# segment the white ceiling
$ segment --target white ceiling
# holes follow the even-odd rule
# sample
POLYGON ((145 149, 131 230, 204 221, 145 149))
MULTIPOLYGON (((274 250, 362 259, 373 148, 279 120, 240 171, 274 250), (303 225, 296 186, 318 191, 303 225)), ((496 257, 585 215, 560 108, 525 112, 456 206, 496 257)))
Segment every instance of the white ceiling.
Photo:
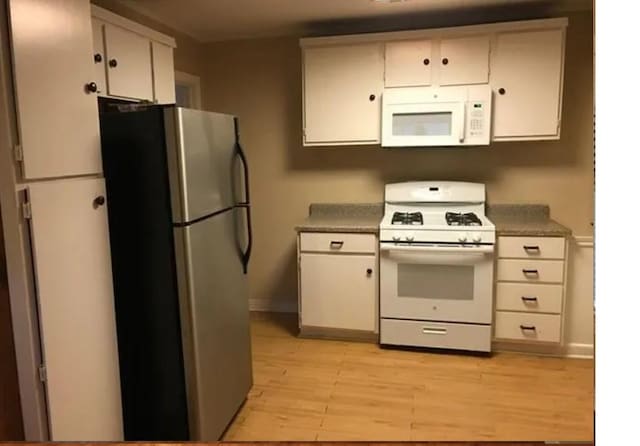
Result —
POLYGON ((288 35, 315 35, 329 33, 346 33, 467 24, 487 22, 493 20, 512 20, 543 17, 568 11, 593 9, 593 0, 389 0, 385 2, 372 0, 117 0, 122 4, 144 15, 204 42, 243 38, 288 35))

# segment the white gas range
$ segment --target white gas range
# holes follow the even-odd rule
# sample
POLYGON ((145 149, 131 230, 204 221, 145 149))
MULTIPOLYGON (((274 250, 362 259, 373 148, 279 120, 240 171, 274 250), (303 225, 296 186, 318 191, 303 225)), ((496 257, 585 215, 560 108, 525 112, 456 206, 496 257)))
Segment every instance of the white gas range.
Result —
POLYGON ((493 296, 493 258, 495 239, 495 227, 484 214, 485 202, 485 188, 482 183, 442 182, 415 182, 388 184, 385 188, 385 213, 380 225, 380 344, 430 347, 490 352, 491 347, 491 331, 493 296))

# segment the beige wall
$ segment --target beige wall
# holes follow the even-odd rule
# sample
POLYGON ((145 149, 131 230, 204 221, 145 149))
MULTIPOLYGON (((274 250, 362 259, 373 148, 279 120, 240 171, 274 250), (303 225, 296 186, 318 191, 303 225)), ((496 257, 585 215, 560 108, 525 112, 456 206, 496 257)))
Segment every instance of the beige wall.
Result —
POLYGON ((453 149, 411 149, 391 150, 374 147, 362 148, 302 148, 301 143, 301 55, 297 39, 292 37, 215 43, 207 45, 204 108, 237 114, 240 118, 241 139, 249 160, 254 221, 254 253, 250 267, 250 298, 293 301, 296 297, 295 225, 306 217, 310 202, 382 202, 384 184, 397 181, 438 179, 486 182, 489 203, 548 203, 553 218, 569 227, 578 235, 591 235, 593 216, 593 29, 590 12, 570 15, 567 42, 562 135, 560 141, 543 142, 496 143, 487 148, 453 149))
POLYGON ((203 77, 205 63, 204 52, 203 54, 204 47, 201 43, 187 35, 136 12, 116 1, 112 0, 91 0, 91 3, 109 10, 117 14, 144 25, 175 38, 177 46, 174 52, 174 63, 176 71, 183 71, 198 76, 203 77))

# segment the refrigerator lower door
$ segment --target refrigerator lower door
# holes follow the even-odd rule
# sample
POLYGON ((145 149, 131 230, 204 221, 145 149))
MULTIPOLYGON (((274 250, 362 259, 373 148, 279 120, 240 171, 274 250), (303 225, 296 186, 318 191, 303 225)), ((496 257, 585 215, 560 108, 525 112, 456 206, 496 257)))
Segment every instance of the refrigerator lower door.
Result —
POLYGON ((243 273, 235 233, 235 212, 229 210, 187 226, 175 228, 176 251, 180 299, 180 307, 189 411, 190 439, 194 441, 217 441, 220 437, 245 399, 252 384, 251 345, 250 340, 248 298, 246 277, 243 273))

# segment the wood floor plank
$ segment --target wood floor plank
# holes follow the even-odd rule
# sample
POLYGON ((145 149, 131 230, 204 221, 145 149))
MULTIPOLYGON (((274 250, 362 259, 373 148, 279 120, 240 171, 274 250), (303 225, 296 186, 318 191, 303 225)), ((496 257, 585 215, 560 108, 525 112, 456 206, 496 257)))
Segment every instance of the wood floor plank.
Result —
POLYGON ((495 353, 489 356, 468 355, 427 351, 383 348, 371 343, 305 339, 295 337, 296 315, 262 313, 251 317, 254 369, 254 385, 245 404, 225 435, 225 441, 532 441, 556 440, 569 441, 593 441, 593 361, 527 355, 514 353, 495 353))

